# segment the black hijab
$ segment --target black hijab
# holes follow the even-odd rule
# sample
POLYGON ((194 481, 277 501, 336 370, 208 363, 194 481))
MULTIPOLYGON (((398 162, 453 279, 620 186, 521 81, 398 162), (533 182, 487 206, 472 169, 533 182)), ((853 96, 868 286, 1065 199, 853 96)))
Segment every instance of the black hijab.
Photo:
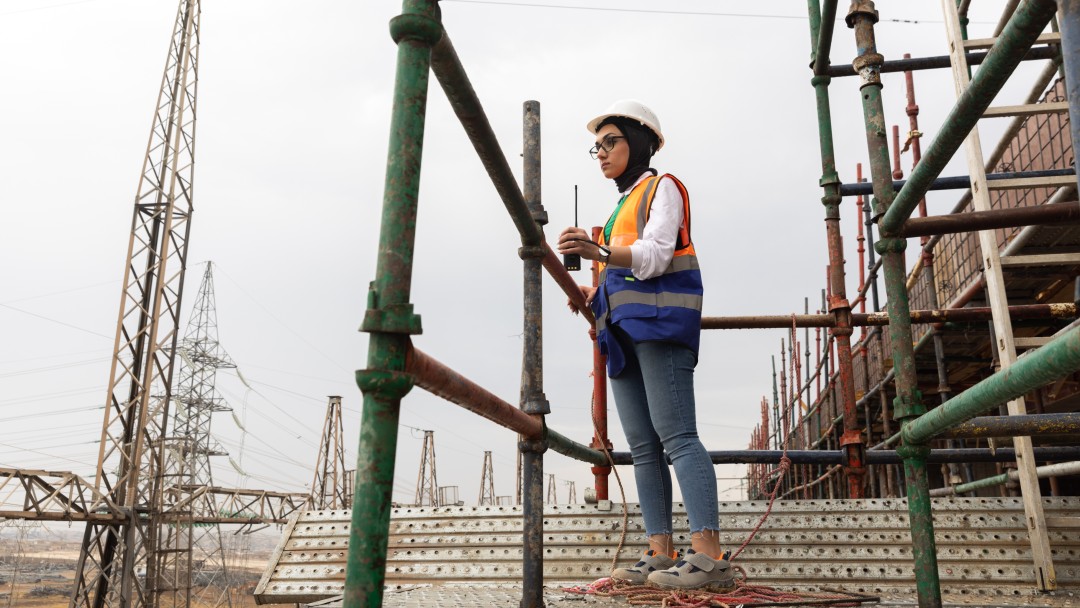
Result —
POLYGON ((657 171, 649 166, 652 157, 659 145, 659 141, 654 132, 637 121, 630 119, 616 116, 607 118, 598 126, 597 130, 606 125, 611 124, 617 127, 626 138, 629 149, 629 154, 627 166, 623 173, 614 179, 620 192, 625 192, 646 170, 656 176, 657 171))

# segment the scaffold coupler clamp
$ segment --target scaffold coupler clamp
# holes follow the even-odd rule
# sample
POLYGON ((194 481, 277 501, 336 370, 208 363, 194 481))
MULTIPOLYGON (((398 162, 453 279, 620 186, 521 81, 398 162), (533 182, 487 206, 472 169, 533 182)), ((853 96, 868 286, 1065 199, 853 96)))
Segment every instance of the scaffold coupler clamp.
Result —
POLYGON ((922 401, 922 397, 921 392, 917 389, 911 389, 910 393, 900 394, 893 400, 894 413, 893 417, 898 420, 922 416, 927 411, 925 405, 922 401))
POLYGON ((413 305, 409 303, 393 304, 381 307, 379 305, 379 293, 373 281, 369 284, 368 301, 368 308, 359 330, 366 333, 390 333, 395 334, 418 335, 422 333, 421 318, 413 312, 413 305))
MULTIPOLYGON (((551 413, 550 402, 546 399, 546 395, 542 391, 528 396, 527 395, 521 406, 521 411, 527 414, 534 415, 546 415, 551 413)), ((546 434, 546 423, 545 425, 545 436, 546 434)))
POLYGON ((845 18, 845 22, 850 29, 856 27, 856 18, 861 15, 870 17, 872 19, 871 23, 877 23, 880 19, 873 0, 852 0, 849 10, 845 18))

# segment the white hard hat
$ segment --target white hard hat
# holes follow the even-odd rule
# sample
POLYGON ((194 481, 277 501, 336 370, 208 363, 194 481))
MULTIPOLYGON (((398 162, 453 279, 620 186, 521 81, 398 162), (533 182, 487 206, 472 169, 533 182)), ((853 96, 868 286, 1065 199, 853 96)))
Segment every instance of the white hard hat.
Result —
POLYGON ((611 117, 622 117, 634 120, 647 127, 655 133, 659 141, 657 151, 664 146, 664 137, 662 133, 659 120, 654 112, 640 101, 632 99, 624 99, 615 102, 602 114, 587 123, 588 132, 595 134, 600 124, 605 120, 611 117))

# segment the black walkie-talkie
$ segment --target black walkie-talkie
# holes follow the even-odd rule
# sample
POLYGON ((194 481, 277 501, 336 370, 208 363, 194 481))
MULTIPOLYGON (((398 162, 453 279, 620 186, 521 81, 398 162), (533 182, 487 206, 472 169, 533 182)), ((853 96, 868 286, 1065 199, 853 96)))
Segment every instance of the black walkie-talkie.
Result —
MULTIPOLYGON (((581 258, 579 254, 563 254, 565 270, 574 271, 580 270, 581 264, 581 258)), ((574 186, 574 227, 578 227, 577 198, 577 185, 574 186)))

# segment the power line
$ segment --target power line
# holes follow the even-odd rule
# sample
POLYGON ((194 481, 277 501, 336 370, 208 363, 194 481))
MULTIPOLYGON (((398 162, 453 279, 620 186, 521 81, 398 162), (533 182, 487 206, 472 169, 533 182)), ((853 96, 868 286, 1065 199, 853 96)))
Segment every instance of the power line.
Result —
POLYGON ((2 423, 30 418, 34 418, 43 417, 95 410, 103 410, 105 406, 85 406, 81 407, 68 409, 44 412, 35 412, 4 418, 0 418, 0 423, 2 423))
POLYGON ((64 7, 98 1, 96 0, 76 0, 78 1, 61 4, 40 7, 23 9, 19 10, 0 13, 0 15, 8 15, 31 12, 64 7))
POLYGON ((4 373, 0 373, 0 378, 5 378, 23 375, 33 374, 42 372, 75 367, 108 361, 110 357, 100 357, 96 358, 68 363, 35 368, 28 368, 4 373))
MULTIPOLYGON (((51 458, 67 461, 86 467, 94 466, 83 461, 79 461, 68 458, 31 449, 23 448, 5 443, 0 443, 0 446, 13 448, 51 458)), ((9 465, 9 468, 17 468, 19 467, 14 467, 9 465)))
MULTIPOLYGON (((0 303, 0 307, 6 308, 18 312, 57 324, 74 329, 110 340, 114 340, 115 336, 109 336, 98 332, 73 325, 69 323, 41 315, 22 309, 0 303)), ((0 15, 7 14, 5 13, 0 13, 0 15)))
MULTIPOLYGON (((253 392, 263 398, 264 401, 295 422, 311 434, 318 434, 313 428, 307 426, 304 422, 288 413, 287 411, 274 403, 256 389, 249 389, 253 392)), ((290 428, 256 408, 252 408, 252 412, 262 417, 281 429, 291 434, 296 432, 296 428, 290 428)), ((302 434, 295 437, 311 447, 317 447, 315 443, 310 440, 304 439, 302 434)), ((222 393, 228 395, 232 395, 231 391, 219 388, 222 393)))
POLYGON ((19 302, 49 297, 57 295, 62 295, 94 288, 104 285, 119 283, 117 280, 112 280, 64 290, 31 296, 26 296, 6 301, 1 304, 11 304, 19 302))
MULTIPOLYGON (((506 2, 495 0, 441 0, 445 2, 452 2, 470 4, 477 4, 512 7, 539 8, 607 12, 674 15, 685 16, 705 16, 718 17, 796 20, 804 21, 808 19, 808 15, 786 15, 751 13, 734 13, 695 11, 684 11, 653 9, 640 9, 607 7, 560 5, 529 3, 506 2)), ((916 25, 923 24, 942 24, 943 20, 921 19, 880 19, 881 22, 916 25)), ((969 21, 974 24, 993 24, 990 22, 985 22, 969 21)), ((843 21, 842 17, 838 18, 838 22, 843 21)))
POLYGON ((310 342, 300 333, 294 330, 288 325, 274 314, 270 309, 244 289, 234 278, 219 265, 216 268, 241 291, 245 295, 254 302, 283 327, 303 342, 307 346, 338 367, 344 370, 349 371, 341 365, 338 360, 331 357, 310 342))
POLYGON ((55 392, 29 397, 19 397, 0 400, 0 407, 5 407, 46 400, 56 397, 64 397, 90 393, 102 390, 101 386, 94 386, 55 392))

